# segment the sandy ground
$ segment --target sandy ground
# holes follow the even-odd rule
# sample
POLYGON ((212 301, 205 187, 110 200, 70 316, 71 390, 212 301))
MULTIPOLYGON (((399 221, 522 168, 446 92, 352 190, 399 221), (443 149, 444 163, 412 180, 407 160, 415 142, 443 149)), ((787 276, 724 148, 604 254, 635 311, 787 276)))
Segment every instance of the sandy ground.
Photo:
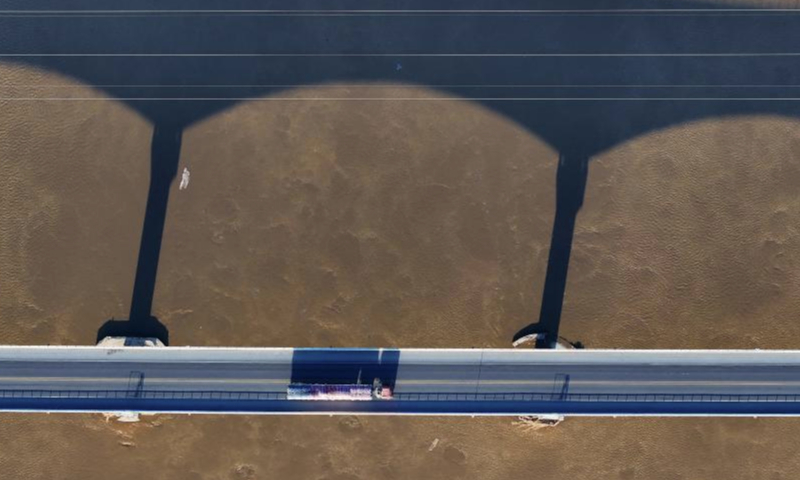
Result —
MULTIPOLYGON (((194 126, 184 134, 180 167, 192 171, 188 190, 172 189, 153 313, 169 327, 173 345, 354 346, 508 346, 513 333, 537 317, 554 209, 557 152, 522 127, 471 103, 380 102, 357 104, 342 102, 252 103, 238 106, 194 126)), ((680 125, 630 140, 592 159, 584 207, 579 215, 561 332, 592 347, 797 348, 798 281, 793 268, 800 257, 796 231, 800 122, 783 118, 744 117, 680 125)), ((793 478, 799 466, 794 440, 800 431, 800 420, 571 419, 555 429, 523 432, 506 419, 377 418, 155 417, 130 426, 89 415, 2 415, 0 470, 10 478, 298 479, 437 478, 513 479, 522 478, 626 479, 793 478)), ((103 320, 127 317, 147 189, 151 126, 137 114, 116 102, 6 102, 0 109, 0 342, 88 344, 103 320)), ((1 76, 18 84, 44 80, 36 72, 3 66, 1 76)), ((68 79, 47 75, 49 84, 72 84, 68 79)), ((356 86, 336 94, 363 95, 356 86)))
POLYGON ((585 204, 579 215, 563 317, 563 334, 569 337, 585 337, 588 345, 627 348, 797 348, 800 324, 793 319, 800 308, 800 277, 796 274, 800 250, 797 236, 800 216, 800 197, 796 194, 800 179, 800 122, 793 119, 753 116, 680 125, 630 141, 598 156, 590 165, 585 204))
MULTIPOLYGON (((383 102, 353 103, 320 101, 241 105, 187 130, 180 164, 192 172, 190 188, 175 193, 170 204, 155 304, 156 314, 170 325, 172 342, 196 345, 217 343, 292 346, 388 346, 505 345, 517 329, 534 315, 545 272, 555 197, 553 179, 558 155, 547 145, 489 111, 465 103, 383 102)), ((391 96, 384 89, 320 88, 312 94, 319 97, 391 96)), ((412 92, 419 96, 442 96, 433 92, 412 92)))
MULTIPOLYGON (((116 316, 127 316, 148 186, 151 126, 136 114, 115 102, 84 102, 80 109, 75 102, 19 102, 0 99, 0 281, 0 331, 3 343, 92 343, 97 331, 88 325, 116 316)), ((0 77, 5 85, 50 84, 70 87, 68 95, 79 96, 96 95, 92 89, 58 77, 11 66, 0 66, 0 77)), ((18 95, 10 87, 3 87, 2 97, 18 95)))

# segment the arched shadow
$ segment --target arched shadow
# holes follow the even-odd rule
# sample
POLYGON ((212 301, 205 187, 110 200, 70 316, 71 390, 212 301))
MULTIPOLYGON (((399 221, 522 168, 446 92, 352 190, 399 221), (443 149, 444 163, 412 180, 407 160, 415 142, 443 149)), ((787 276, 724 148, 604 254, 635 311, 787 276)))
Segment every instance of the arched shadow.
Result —
MULTIPOLYGON (((100 14, 56 15, 32 13, 0 16, 0 60, 22 62, 74 76, 109 93, 149 118, 155 126, 150 189, 128 328, 111 321, 98 332, 160 330, 151 310, 169 186, 177 170, 181 130, 240 101, 266 97, 286 88, 331 82, 389 82, 426 85, 489 106, 545 139, 562 153, 557 175, 557 207, 539 321, 521 332, 544 331, 548 346, 557 338, 576 218, 584 195, 588 162, 593 155, 645 132, 700 118, 763 113, 798 116, 797 91, 800 75, 796 52, 800 52, 800 15, 759 11, 726 12, 725 5, 686 1, 639 2, 575 1, 568 8, 597 10, 635 8, 637 12, 559 13, 538 11, 564 8, 562 1, 519 2, 506 0, 489 4, 475 1, 459 8, 528 9, 531 13, 452 14, 296 14, 154 15, 100 14), (702 13, 649 11, 669 8, 702 9, 702 13)), ((142 0, 126 5, 126 9, 189 9, 197 7, 183 0, 158 3, 142 0)), ((413 0, 403 4, 404 9, 426 10, 453 8, 448 3, 413 0)), ((364 8, 345 0, 331 7, 329 1, 304 3, 304 10, 364 8)), ((75 9, 106 9, 100 1, 87 0, 71 5, 75 9)), ((262 2, 241 0, 235 8, 264 9, 262 2)), ((29 9, 19 0, 2 1, 3 9, 29 9)), ((64 10, 59 2, 43 1, 35 8, 64 10)), ((297 9, 293 3, 273 2, 271 9, 297 9)))

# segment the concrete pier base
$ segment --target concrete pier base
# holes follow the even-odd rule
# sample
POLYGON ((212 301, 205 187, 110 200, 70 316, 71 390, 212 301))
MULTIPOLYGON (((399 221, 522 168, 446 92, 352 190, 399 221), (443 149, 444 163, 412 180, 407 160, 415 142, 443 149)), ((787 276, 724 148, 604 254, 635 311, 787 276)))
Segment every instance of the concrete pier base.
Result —
POLYGON ((132 346, 151 347, 165 347, 164 343, 160 340, 156 338, 134 337, 113 337, 109 336, 102 339, 97 345, 99 347, 103 347, 107 348, 112 347, 132 346))

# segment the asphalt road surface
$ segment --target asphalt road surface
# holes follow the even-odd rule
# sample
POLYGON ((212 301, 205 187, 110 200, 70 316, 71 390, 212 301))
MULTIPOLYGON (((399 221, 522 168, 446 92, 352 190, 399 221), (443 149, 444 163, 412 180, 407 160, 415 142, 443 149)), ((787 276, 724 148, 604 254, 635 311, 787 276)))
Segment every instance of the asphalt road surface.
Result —
POLYGON ((739 414, 743 415, 800 414, 800 351, 581 351, 490 350, 288 349, 39 347, 1 347, 0 352, 0 410, 187 412, 224 413, 344 413, 510 415, 546 413, 603 415, 686 414, 711 415, 739 414), (289 383, 371 384, 375 378, 394 388, 394 399, 363 402, 291 401, 285 398, 289 383))

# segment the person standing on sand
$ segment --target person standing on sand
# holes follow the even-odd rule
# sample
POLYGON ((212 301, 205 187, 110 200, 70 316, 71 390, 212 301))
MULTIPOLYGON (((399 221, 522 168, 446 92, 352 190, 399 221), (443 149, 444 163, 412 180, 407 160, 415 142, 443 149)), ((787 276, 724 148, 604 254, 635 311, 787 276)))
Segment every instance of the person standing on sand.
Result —
POLYGON ((187 188, 188 188, 189 181, 190 177, 190 173, 188 169, 184 167, 182 174, 181 182, 180 182, 179 186, 179 190, 183 190, 187 188))

